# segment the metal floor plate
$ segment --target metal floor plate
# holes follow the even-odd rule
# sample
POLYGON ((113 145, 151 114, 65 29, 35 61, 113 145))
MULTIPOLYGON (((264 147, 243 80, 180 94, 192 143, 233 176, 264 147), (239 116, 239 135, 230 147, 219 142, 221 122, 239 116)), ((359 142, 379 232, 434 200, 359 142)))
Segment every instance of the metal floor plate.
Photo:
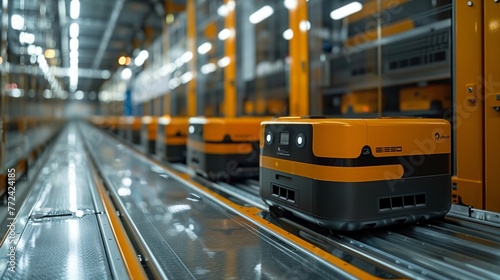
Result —
MULTIPOLYGON (((70 124, 60 134, 56 141, 46 162, 33 182, 32 189, 23 206, 19 205, 16 226, 15 273, 2 266, 3 272, 2 278, 9 279, 113 279, 111 270, 98 219, 101 212, 99 205, 99 211, 93 200, 91 187, 92 183, 82 140, 79 137, 75 124, 70 124)), ((6 241, 1 247, 2 258, 6 249, 14 245, 6 241)), ((7 259, 1 258, 0 262, 7 263, 7 259)))
POLYGON ((30 219, 17 245, 16 252, 16 272, 7 271, 3 276, 4 279, 112 279, 95 215, 88 215, 80 218, 74 217, 68 218, 56 217, 37 219, 30 219))

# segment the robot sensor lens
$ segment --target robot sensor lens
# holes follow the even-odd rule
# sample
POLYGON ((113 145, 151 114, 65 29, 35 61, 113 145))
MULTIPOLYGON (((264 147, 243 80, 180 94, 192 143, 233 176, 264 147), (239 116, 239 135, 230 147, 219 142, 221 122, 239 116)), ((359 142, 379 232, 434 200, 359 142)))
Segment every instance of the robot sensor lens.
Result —
POLYGON ((301 132, 296 138, 296 143, 299 148, 302 148, 305 144, 305 137, 301 132))
POLYGON ((273 139, 272 135, 269 131, 266 135, 266 136, 265 140, 267 144, 271 144, 273 139))

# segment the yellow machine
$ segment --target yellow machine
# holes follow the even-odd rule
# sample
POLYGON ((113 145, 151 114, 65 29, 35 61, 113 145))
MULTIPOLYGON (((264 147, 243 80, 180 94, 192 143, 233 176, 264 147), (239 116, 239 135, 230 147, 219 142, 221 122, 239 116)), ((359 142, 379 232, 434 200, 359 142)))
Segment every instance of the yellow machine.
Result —
POLYGON ((156 153, 162 158, 170 162, 186 162, 186 148, 188 129, 188 117, 175 117, 165 116, 158 119, 158 138, 156 142, 156 153))
POLYGON ((342 98, 341 113, 344 114, 375 113, 376 113, 378 109, 378 92, 376 88, 372 90, 356 91, 343 95, 342 98))
POLYGON ((265 122, 261 124, 260 193, 265 202, 272 206, 279 206, 305 219, 323 226, 339 230, 354 230, 403 223, 444 216, 451 206, 451 175, 450 166, 451 134, 449 121, 438 119, 405 119, 401 118, 365 119, 342 119, 287 117, 265 122))
POLYGON ((435 84, 422 87, 412 87, 401 89, 399 93, 400 111, 417 111, 426 110, 441 111, 450 109, 451 99, 451 92, 449 84, 435 84))
POLYGON ((134 116, 128 116, 126 122, 126 133, 125 135, 126 139, 130 141, 135 144, 140 144, 141 140, 142 117, 134 116))
POLYGON ((188 165, 202 175, 210 179, 229 180, 236 178, 250 177, 254 177, 258 176, 259 144, 259 137, 260 123, 271 118, 265 117, 214 118, 195 117, 189 118, 189 131, 187 152, 188 156, 187 161, 188 165))

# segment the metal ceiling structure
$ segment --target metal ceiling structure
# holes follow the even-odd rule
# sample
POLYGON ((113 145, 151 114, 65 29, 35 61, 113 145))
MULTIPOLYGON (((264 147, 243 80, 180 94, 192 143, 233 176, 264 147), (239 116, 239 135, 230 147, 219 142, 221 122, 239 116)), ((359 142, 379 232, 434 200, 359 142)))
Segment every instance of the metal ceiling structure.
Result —
MULTIPOLYGON (((79 0, 80 11, 78 17, 74 19, 71 14, 72 0, 8 0, 9 25, 7 34, 8 46, 8 59, 11 72, 21 72, 23 68, 18 65, 36 66, 36 59, 33 55, 34 47, 28 48, 29 44, 41 48, 43 52, 48 49, 55 49, 55 57, 46 59, 63 90, 70 91, 70 50, 74 48, 70 44, 70 27, 71 23, 77 23, 79 27, 77 47, 78 82, 77 89, 86 92, 98 92, 103 83, 118 67, 118 58, 123 55, 133 57, 141 50, 146 48, 152 40, 161 34, 165 17, 170 12, 166 10, 172 3, 183 5, 185 1, 141 0, 79 0), (18 15, 25 19, 21 29, 12 27, 12 15, 18 15), (34 43, 28 38, 27 42, 22 43, 23 32, 34 36, 34 43)), ((38 70, 39 80, 43 78, 43 72, 38 70)), ((26 67, 32 69, 36 67, 26 67)))

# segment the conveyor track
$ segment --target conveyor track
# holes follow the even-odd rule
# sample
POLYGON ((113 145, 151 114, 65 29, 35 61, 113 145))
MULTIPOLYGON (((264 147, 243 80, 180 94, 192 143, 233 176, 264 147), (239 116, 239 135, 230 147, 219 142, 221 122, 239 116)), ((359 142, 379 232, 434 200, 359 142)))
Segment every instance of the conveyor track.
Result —
POLYGON ((92 170, 84 149, 82 137, 77 133, 76 124, 70 123, 60 134, 51 148, 50 154, 33 181, 24 203, 16 202, 7 219, 12 222, 0 249, 0 275, 2 279, 127 279, 128 275, 103 204, 99 196, 92 170))
POLYGON ((243 187, 221 183, 214 184, 195 176, 190 172, 184 173, 182 168, 172 168, 151 160, 126 146, 107 134, 85 125, 85 131, 93 130, 93 134, 99 135, 100 143, 89 142, 88 148, 125 218, 141 245, 158 277, 203 278, 215 278, 226 277, 247 278, 288 277, 294 275, 305 279, 326 278, 364 278, 369 275, 384 278, 402 278, 441 279, 445 278, 500 279, 500 225, 495 218, 497 214, 454 206, 446 219, 427 222, 354 232, 332 232, 308 223, 278 209, 270 211, 260 209, 255 201, 255 182, 243 183, 243 187), (481 221, 476 217, 489 217, 489 221, 481 221), (256 215, 248 215, 244 212, 257 211, 256 215), (250 191, 240 192, 247 187, 250 191))

